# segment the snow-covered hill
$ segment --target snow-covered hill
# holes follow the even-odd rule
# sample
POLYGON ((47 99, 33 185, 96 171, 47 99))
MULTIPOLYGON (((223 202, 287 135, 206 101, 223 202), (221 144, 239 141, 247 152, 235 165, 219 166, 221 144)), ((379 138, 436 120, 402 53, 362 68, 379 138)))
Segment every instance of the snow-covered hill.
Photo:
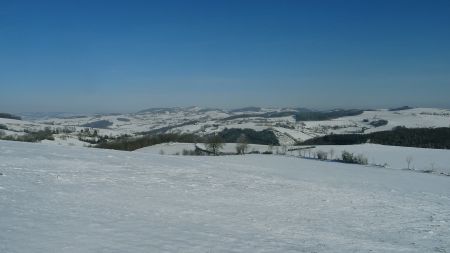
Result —
MULTIPOLYGON (((284 108, 264 108, 252 107, 235 110, 207 109, 196 107, 186 108, 154 108, 130 114, 114 114, 79 116, 61 113, 48 115, 39 114, 35 115, 29 114, 23 116, 30 121, 20 120, 0 119, 0 124, 7 126, 9 130, 18 133, 28 130, 44 129, 45 127, 56 128, 72 127, 76 131, 64 139, 77 138, 77 133, 86 128, 95 128, 102 135, 114 136, 125 135, 138 135, 148 133, 192 133, 198 135, 205 135, 219 132, 227 128, 237 128, 241 129, 248 128, 258 131, 269 129, 274 132, 281 144, 289 145, 312 138, 328 134, 361 133, 369 133, 378 131, 389 130, 396 126, 415 127, 450 127, 450 110, 446 109, 426 108, 413 108, 402 110, 388 110, 384 109, 363 111, 360 115, 324 120, 306 121, 300 120, 295 116, 301 113, 310 113, 306 109, 284 108)), ((56 136, 56 143, 69 143, 56 136)), ((75 145, 88 143, 68 142, 75 145)), ((10 131, 6 134, 15 134, 10 131)))
POLYGON ((136 152, 128 152, 38 144, 0 141, 0 252, 253 252, 446 252, 450 247, 450 178, 430 174, 318 161, 291 157, 254 155, 213 157, 165 156, 136 152))
MULTIPOLYGON (((358 145, 319 145, 309 149, 295 150, 306 147, 298 146, 286 146, 287 152, 282 155, 301 157, 312 158, 316 152, 326 152, 328 160, 341 159, 342 151, 347 151, 356 155, 361 154, 367 159, 370 166, 382 166, 386 168, 397 169, 409 169, 419 172, 423 172, 447 175, 450 175, 450 150, 417 148, 371 144, 362 144, 358 145)), ((134 152, 140 152, 150 154, 182 155, 183 150, 195 150, 195 145, 205 148, 203 144, 183 143, 162 143, 137 150, 134 152)), ((257 151, 261 153, 270 151, 275 155, 283 152, 282 148, 276 147, 270 147, 266 145, 261 145, 249 144, 247 152, 257 151)), ((236 143, 225 143, 220 152, 231 153, 236 153, 236 143)))

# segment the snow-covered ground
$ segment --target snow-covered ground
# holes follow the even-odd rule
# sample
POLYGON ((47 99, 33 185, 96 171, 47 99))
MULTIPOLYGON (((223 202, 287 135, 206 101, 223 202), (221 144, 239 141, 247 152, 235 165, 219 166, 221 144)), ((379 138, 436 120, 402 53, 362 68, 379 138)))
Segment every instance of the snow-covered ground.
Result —
MULTIPOLYGON (((298 150, 287 152, 287 155, 294 156, 309 156, 313 157, 314 152, 322 151, 327 153, 329 160, 337 159, 341 159, 341 155, 343 151, 347 151, 356 155, 361 154, 368 159, 369 165, 378 165, 393 169, 408 169, 408 164, 407 160, 410 160, 409 169, 417 171, 424 171, 436 173, 443 173, 450 176, 450 150, 417 148, 372 144, 361 144, 359 145, 319 145, 311 149, 311 153, 303 150, 300 154, 298 150), (333 158, 331 155, 333 152, 333 158)), ((182 154, 183 150, 195 150, 195 144, 191 143, 162 143, 137 150, 134 152, 141 152, 151 154, 162 154, 169 155, 182 154)), ((269 146, 265 145, 261 145, 249 144, 247 152, 255 151, 264 152, 270 150, 269 146)), ((221 151, 227 153, 231 153, 236 152, 236 143, 225 143, 221 151)), ((271 150, 275 154, 279 151, 281 154, 283 148, 275 146, 271 150)), ((303 146, 287 146, 288 150, 301 148, 303 146)), ((201 148, 205 149, 204 144, 196 144, 201 148)))
POLYGON ((0 141, 0 204, 0 252, 239 252, 448 252, 450 248, 450 178, 431 174, 311 160, 285 156, 257 155, 210 157, 178 156, 164 156, 139 152, 125 152, 87 148, 0 141))
POLYGON ((362 144, 360 145, 327 145, 317 146, 312 150, 316 152, 320 150, 331 154, 330 150, 334 150, 334 158, 340 157, 343 151, 347 151, 356 155, 359 154, 363 154, 368 160, 370 164, 382 165, 389 168, 400 169, 407 169, 408 165, 407 160, 410 159, 409 169, 420 171, 426 171, 438 173, 444 173, 450 176, 450 150, 418 148, 392 146, 373 144, 362 144))

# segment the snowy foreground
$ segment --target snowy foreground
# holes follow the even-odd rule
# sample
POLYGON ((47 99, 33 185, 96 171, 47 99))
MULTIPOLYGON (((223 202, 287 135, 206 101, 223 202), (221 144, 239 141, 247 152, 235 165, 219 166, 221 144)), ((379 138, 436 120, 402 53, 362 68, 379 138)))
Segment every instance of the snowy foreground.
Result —
POLYGON ((259 155, 207 157, 166 156, 136 152, 124 152, 75 147, 0 141, 0 204, 0 252, 256 252, 450 252, 450 177, 415 172, 318 161, 292 157, 259 155))

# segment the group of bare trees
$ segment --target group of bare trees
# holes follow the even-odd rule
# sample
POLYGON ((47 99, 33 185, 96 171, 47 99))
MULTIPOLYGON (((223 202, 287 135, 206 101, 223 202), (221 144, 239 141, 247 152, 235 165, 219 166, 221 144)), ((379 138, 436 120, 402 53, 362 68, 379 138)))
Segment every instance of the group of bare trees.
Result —
POLYGON ((217 155, 218 155, 221 149, 223 148, 224 144, 222 138, 218 135, 213 135, 207 139, 206 146, 207 150, 211 152, 212 154, 217 155))
MULTIPOLYGON (((224 145, 223 139, 218 135, 211 135, 207 140, 206 145, 205 143, 206 149, 214 155, 218 155, 220 154, 220 150, 223 149, 224 145)), ((241 134, 237 140, 236 147, 236 153, 239 154, 244 154, 248 152, 249 145, 248 142, 247 137, 243 134, 241 134)))
POLYGON ((364 155, 360 154, 355 155, 355 154, 345 151, 343 151, 340 157, 335 157, 335 150, 331 148, 328 152, 321 150, 315 151, 314 152, 312 147, 308 148, 302 148, 298 149, 299 155, 300 157, 316 159, 323 160, 338 160, 347 163, 354 163, 361 164, 365 165, 368 164, 368 160, 364 155))

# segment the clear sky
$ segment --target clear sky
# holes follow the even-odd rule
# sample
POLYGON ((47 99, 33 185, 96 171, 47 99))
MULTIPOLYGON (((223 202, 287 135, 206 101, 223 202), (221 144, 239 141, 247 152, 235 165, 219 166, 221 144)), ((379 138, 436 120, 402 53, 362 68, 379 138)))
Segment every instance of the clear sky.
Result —
POLYGON ((450 107, 450 0, 418 1, 381 0, 365 1, 321 1, 245 0, 169 1, 97 0, 78 1, 38 1, 0 0, 0 111, 11 112, 40 111, 105 112, 124 112, 153 107, 188 106, 195 105, 208 107, 273 106, 297 106, 314 108, 387 107, 404 105, 419 106, 450 107))

